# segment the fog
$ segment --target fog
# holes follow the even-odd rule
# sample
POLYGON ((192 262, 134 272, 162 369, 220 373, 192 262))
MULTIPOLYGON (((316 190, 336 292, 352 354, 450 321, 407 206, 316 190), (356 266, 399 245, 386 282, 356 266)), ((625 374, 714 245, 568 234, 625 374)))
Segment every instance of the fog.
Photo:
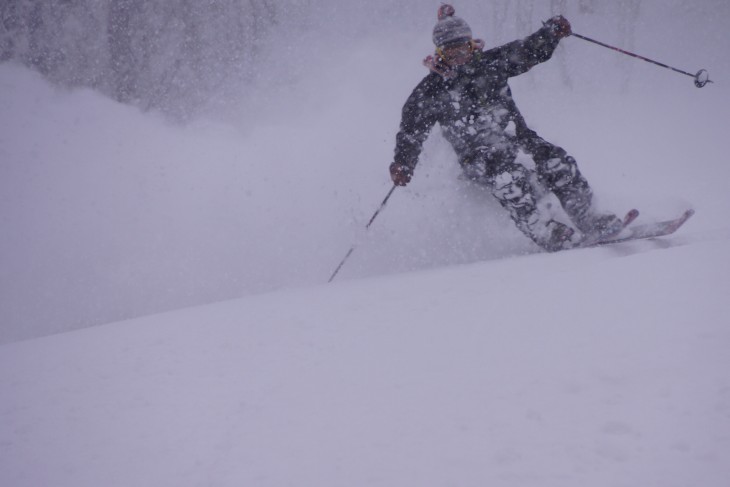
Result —
MULTIPOLYGON (((439 2, 243 2, 7 2, 1 8, 0 56, 0 343, 278 289, 324 283, 351 244, 358 247, 337 279, 352 279, 538 252, 488 196, 460 181, 453 154, 436 131, 427 142, 413 184, 396 194, 369 233, 363 227, 391 186, 387 171, 404 100, 426 72, 420 60, 432 51, 431 34, 439 2)), ((677 171, 695 158, 720 156, 728 104, 730 5, 724 1, 630 1, 609 3, 585 0, 578 2, 458 2, 455 9, 490 46, 528 35, 555 12, 564 13, 576 31, 691 72, 707 67, 714 82, 699 91, 688 77, 573 38, 563 40, 553 59, 511 82, 518 104, 534 130, 574 154, 604 207, 621 209, 641 204, 643 216, 659 217, 680 207, 687 192, 701 192, 708 184, 701 173, 683 180, 677 171), (610 169, 615 158, 636 160, 637 172, 617 174, 610 169)), ((726 205, 727 195, 716 194, 718 206, 726 205)))

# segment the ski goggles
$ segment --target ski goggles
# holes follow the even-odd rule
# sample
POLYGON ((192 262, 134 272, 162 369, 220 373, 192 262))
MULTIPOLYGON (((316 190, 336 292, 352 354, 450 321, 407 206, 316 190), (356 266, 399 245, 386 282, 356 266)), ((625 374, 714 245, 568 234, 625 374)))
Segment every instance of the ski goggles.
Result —
POLYGON ((449 64, 455 63, 460 64, 467 61, 475 49, 475 45, 473 40, 467 40, 466 42, 437 48, 436 53, 440 59, 449 64))

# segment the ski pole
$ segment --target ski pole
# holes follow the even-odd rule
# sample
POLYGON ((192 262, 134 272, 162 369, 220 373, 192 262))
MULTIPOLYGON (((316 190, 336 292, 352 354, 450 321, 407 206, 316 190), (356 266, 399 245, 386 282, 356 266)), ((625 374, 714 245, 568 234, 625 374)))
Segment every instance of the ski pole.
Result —
POLYGON ((639 55, 604 43, 596 40, 573 32, 571 35, 578 38, 613 50, 642 60, 671 70, 694 78, 694 85, 699 88, 703 87, 708 83, 713 83, 709 79, 709 75, 706 69, 701 69, 695 74, 690 73, 670 66, 648 58, 639 55))
MULTIPOLYGON (((380 212, 385 206, 389 198, 390 198, 397 186, 395 183, 389 191, 386 196, 365 227, 365 230, 370 229, 369 228, 377 216, 380 212)), ((329 279, 328 283, 332 281, 338 273, 355 249, 357 244, 353 244, 333 273, 329 279)))

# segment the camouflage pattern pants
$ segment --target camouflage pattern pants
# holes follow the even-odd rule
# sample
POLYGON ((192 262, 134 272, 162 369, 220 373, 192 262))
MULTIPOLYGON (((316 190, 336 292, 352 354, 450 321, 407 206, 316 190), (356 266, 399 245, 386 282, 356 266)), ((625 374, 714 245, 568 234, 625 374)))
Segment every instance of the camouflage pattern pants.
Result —
POLYGON ((560 250, 565 243, 560 237, 564 236, 565 225, 552 219, 549 215, 543 214, 537 204, 536 192, 531 182, 530 170, 516 161, 517 151, 521 149, 533 157, 538 182, 557 197, 566 213, 573 222, 579 221, 590 209, 592 198, 592 192, 588 183, 579 171, 575 159, 567 154, 565 150, 546 141, 530 130, 518 137, 510 137, 506 135, 499 143, 479 148, 469 162, 461 165, 468 179, 486 185, 504 208, 509 212, 512 219, 520 230, 539 245, 547 250, 560 250))

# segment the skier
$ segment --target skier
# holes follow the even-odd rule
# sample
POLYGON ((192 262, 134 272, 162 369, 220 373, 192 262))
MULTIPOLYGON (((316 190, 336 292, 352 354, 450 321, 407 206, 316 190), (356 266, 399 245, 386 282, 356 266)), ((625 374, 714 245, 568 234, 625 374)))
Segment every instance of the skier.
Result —
POLYGON ((550 59, 560 40, 572 33, 569 21, 561 16, 552 17, 535 34, 484 52, 484 41, 472 38, 472 31, 464 20, 456 16, 453 6, 445 4, 438 9, 438 21, 433 31, 433 41, 436 46, 436 56, 428 56, 423 62, 431 71, 416 87, 403 107, 400 129, 397 135, 394 161, 390 166, 390 176, 395 185, 404 186, 410 182, 424 142, 433 126, 438 122, 445 137, 454 148, 464 175, 470 180, 487 186, 510 215, 518 228, 540 246, 551 252, 576 246, 585 239, 616 233, 623 227, 623 220, 612 214, 599 214, 593 210, 591 188, 578 169, 575 159, 567 154, 565 150, 546 141, 528 128, 511 95, 508 79, 526 72, 534 66, 550 59), (573 227, 555 220, 538 207, 537 197, 530 181, 530 170, 516 161, 518 148, 534 159, 537 181, 556 196, 578 232, 573 227))

